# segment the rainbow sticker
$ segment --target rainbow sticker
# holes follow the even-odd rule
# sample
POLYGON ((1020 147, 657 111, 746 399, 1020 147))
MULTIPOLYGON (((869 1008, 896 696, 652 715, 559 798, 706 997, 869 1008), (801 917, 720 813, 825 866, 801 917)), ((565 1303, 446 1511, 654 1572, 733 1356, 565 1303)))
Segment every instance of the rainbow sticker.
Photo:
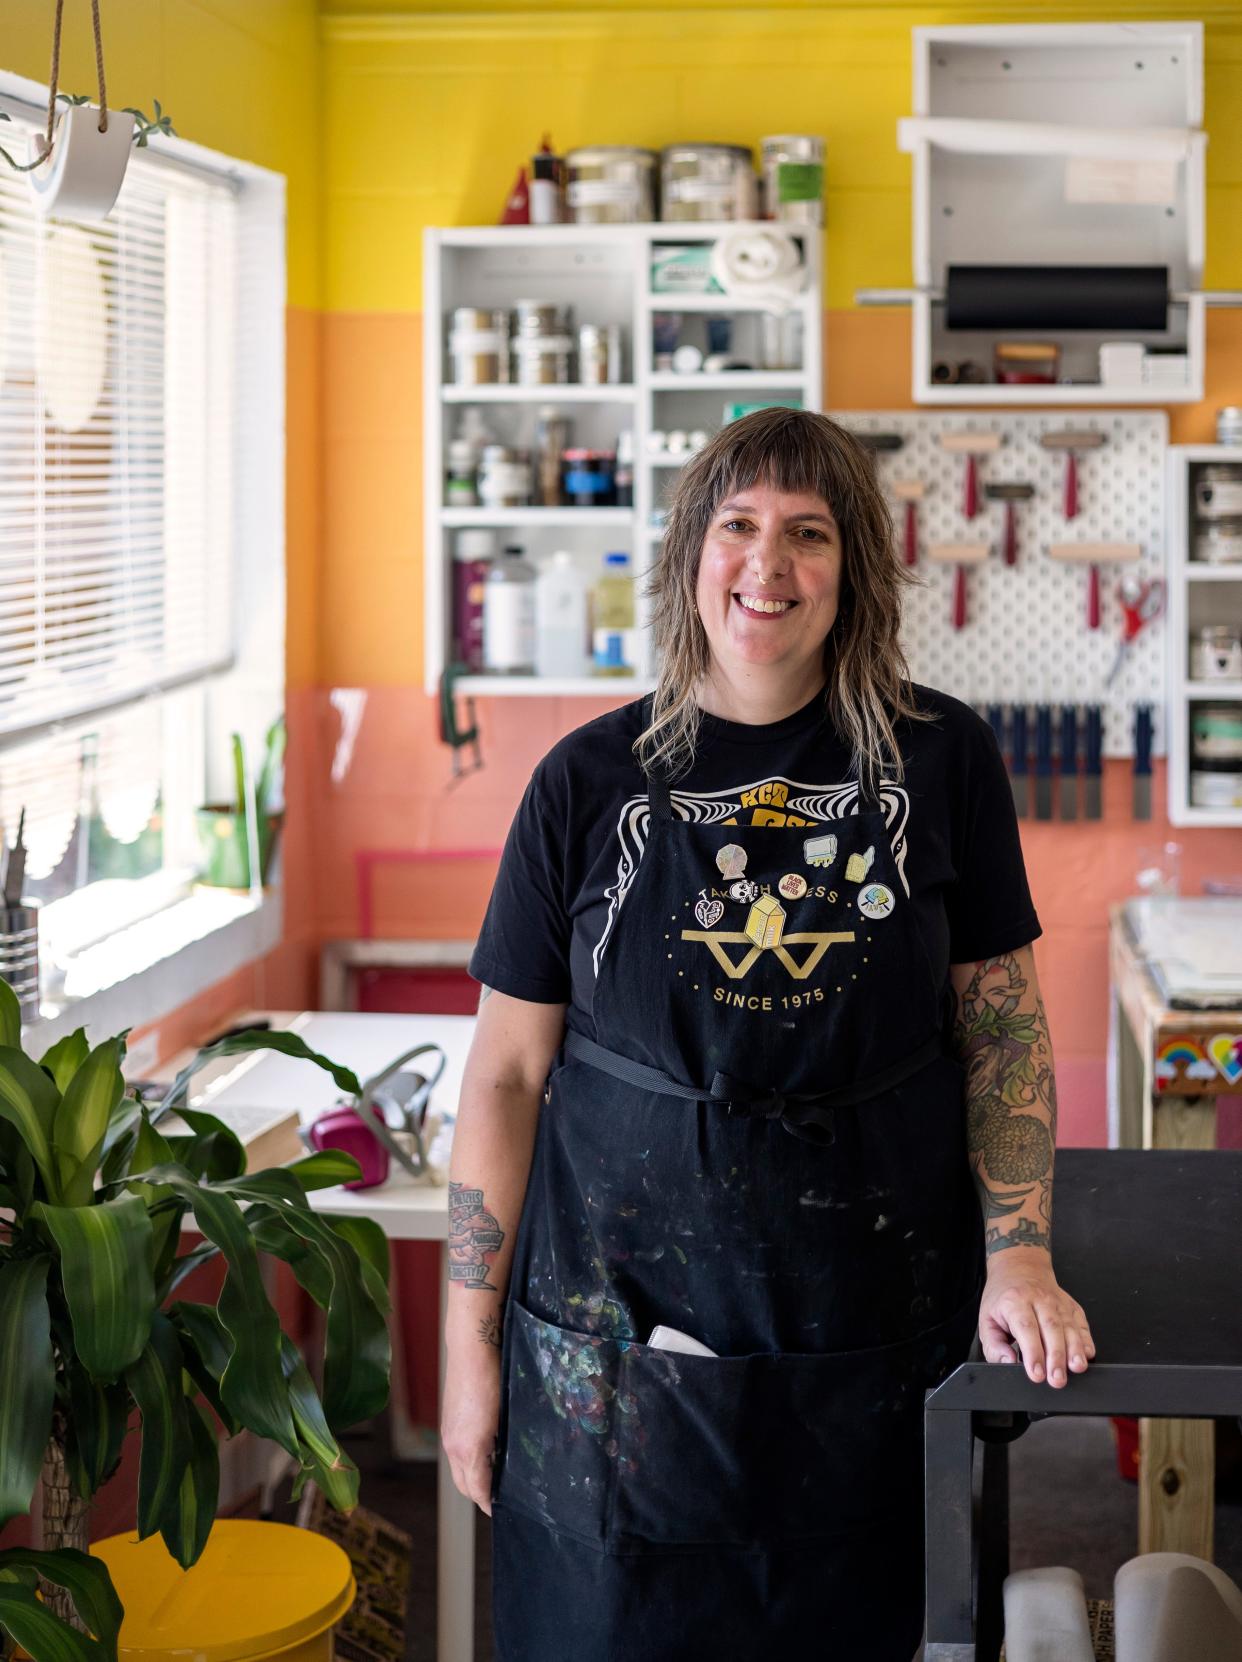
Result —
POLYGON ((1181 1067, 1189 1078, 1204 1077, 1208 1072, 1215 1073, 1215 1067, 1208 1057, 1204 1048, 1196 1039, 1182 1036, 1169 1040, 1157 1052, 1154 1071, 1157 1080, 1167 1081, 1176 1077, 1181 1067))

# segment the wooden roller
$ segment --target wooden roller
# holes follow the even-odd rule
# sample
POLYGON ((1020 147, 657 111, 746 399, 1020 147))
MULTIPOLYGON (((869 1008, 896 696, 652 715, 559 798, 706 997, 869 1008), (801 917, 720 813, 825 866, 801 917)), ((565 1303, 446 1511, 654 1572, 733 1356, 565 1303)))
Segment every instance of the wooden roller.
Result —
POLYGON ((927 487, 923 481, 915 479, 903 479, 890 481, 891 494, 904 506, 903 550, 904 563, 908 566, 916 565, 918 554, 918 504, 926 495, 927 487))
POLYGON ((1124 563, 1138 560, 1143 552, 1139 543, 1112 542, 1073 542, 1050 544, 1048 551, 1051 558, 1089 564, 1087 627, 1098 630, 1101 620, 1099 566, 1104 563, 1124 563))
POLYGON ((970 564, 979 563, 989 558, 990 544, 986 542, 948 542, 931 544, 928 549, 928 558, 935 562, 955 565, 951 612, 951 618, 954 628, 960 630, 967 622, 967 602, 966 567, 970 564))
POLYGON ((978 511, 977 456, 994 452, 1003 444, 1003 438, 1001 434, 979 430, 965 430, 958 432, 947 432, 939 435, 939 443, 945 451, 966 455, 966 467, 964 483, 963 512, 965 518, 973 519, 978 511))

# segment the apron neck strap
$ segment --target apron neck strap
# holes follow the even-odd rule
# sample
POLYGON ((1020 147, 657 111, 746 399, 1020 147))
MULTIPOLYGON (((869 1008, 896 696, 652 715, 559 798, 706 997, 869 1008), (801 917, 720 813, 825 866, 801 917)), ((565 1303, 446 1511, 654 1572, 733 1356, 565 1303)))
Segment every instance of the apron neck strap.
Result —
POLYGON ((649 809, 652 818, 670 820, 674 817, 668 783, 662 775, 654 771, 648 771, 646 775, 647 780, 649 809))

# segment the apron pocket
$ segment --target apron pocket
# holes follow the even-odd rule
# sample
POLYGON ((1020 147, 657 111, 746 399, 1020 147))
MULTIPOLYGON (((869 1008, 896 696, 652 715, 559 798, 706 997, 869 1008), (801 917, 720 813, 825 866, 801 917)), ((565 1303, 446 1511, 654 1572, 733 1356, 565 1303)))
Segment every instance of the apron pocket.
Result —
POLYGON ((510 1302, 507 1448, 497 1498, 559 1528, 618 1552, 721 1546, 792 1545, 851 1533, 922 1503, 922 1398, 968 1351, 977 1318, 977 1298, 947 1322, 908 1341, 852 1352, 696 1357, 564 1330, 510 1302))

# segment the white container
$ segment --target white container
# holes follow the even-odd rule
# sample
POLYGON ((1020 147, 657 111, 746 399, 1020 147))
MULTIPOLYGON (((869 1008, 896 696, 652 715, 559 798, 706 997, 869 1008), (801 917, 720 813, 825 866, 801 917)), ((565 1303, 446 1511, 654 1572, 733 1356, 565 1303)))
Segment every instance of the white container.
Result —
MULTIPOLYGON (((109 110, 106 131, 100 131, 101 110, 96 105, 71 105, 63 111, 54 130, 51 158, 25 175, 38 213, 85 222, 104 221, 116 201, 126 173, 134 132, 134 117, 125 111, 109 110)), ((30 136, 27 161, 32 162, 44 154, 45 134, 39 133, 30 136)))
POLYGON ((590 619, 590 585, 571 552, 560 550, 540 568, 535 585, 535 664, 537 674, 543 677, 577 678, 588 675, 591 669, 589 641, 590 619))
POLYGON ((535 570, 520 547, 510 545, 491 565, 484 587, 483 646, 485 672, 501 674, 533 674, 535 667, 535 570))

